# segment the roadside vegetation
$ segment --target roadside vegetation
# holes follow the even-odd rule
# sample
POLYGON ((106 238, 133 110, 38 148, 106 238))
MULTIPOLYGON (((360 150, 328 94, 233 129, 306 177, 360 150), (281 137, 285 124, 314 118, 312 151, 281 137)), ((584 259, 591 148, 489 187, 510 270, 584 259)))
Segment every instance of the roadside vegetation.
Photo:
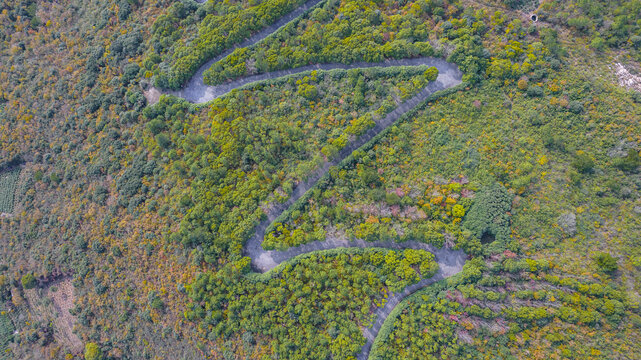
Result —
MULTIPOLYGON (((350 358, 366 343, 362 333, 388 295, 436 273, 434 257, 425 251, 366 249, 312 253, 293 260, 264 275, 253 274, 242 248, 268 209, 289 199, 296 184, 432 80, 433 70, 421 67, 310 72, 255 84, 198 107, 169 95, 148 107, 144 95, 151 85, 179 89, 203 63, 297 8, 303 1, 168 1, 104 0, 43 2, 7 0, 0 5, 0 211, 14 214, 0 222, 0 358, 102 359, 111 358, 350 358), (73 283, 71 315, 81 348, 58 340, 59 324, 44 321, 35 295, 52 288, 45 280, 63 272, 73 283)), ((445 57, 463 70, 465 85, 431 99, 351 157, 267 230, 265 247, 283 249, 326 238, 413 241, 463 249, 471 256, 460 275, 428 287, 402 302, 384 324, 370 355, 378 359, 482 357, 621 358, 641 352, 639 307, 641 287, 641 168, 641 94, 619 86, 613 67, 616 62, 638 75, 641 50, 641 1, 564 1, 495 1, 440 0, 392 1, 329 0, 255 46, 237 50, 206 71, 206 82, 217 83, 244 75, 316 63, 374 61, 424 56, 445 57)))

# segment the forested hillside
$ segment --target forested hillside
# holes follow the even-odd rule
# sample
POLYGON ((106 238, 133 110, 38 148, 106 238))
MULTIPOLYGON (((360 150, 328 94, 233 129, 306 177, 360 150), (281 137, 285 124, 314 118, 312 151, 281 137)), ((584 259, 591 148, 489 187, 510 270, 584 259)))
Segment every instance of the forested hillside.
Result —
POLYGON ((217 1, 167 0, 6 0, 0 4, 0 359, 428 359, 527 358, 628 359, 641 352, 641 179, 641 0, 589 0, 324 0, 320 1, 246 0, 217 1), (266 79, 238 87, 203 104, 181 99, 181 89, 204 92, 259 73, 266 79), (340 64, 341 69, 323 70, 325 64, 340 64))

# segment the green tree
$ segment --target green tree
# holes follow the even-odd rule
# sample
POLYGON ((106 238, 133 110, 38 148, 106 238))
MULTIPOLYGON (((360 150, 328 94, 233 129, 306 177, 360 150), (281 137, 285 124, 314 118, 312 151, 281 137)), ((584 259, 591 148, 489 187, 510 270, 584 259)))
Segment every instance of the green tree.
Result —
POLYGON ((31 289, 35 287, 36 281, 36 280, 33 274, 32 273, 28 273, 22 277, 21 282, 24 289, 31 289))
POLYGON ((380 180, 379 175, 375 169, 370 167, 363 169, 360 173, 360 178, 364 185, 369 186, 376 186, 380 185, 380 180))
POLYGON ((491 234, 499 241, 507 241, 510 235, 510 219, 508 213, 511 207, 513 196, 501 185, 496 183, 482 189, 477 195, 462 225, 471 231, 476 238, 480 239, 485 235, 491 234))
POLYGON ((102 352, 96 343, 87 343, 85 346, 85 360, 101 360, 102 358, 102 352))
POLYGON ((103 359, 101 350, 96 343, 90 342, 92 343, 87 343, 85 346, 85 352, 84 354, 85 360, 99 360, 103 359))
POLYGON ((600 270, 607 273, 612 273, 618 269, 616 258, 609 254, 601 252, 596 255, 594 259, 598 266, 600 270))
POLYGON ((584 174, 588 174, 592 172, 595 164, 593 159, 588 155, 581 151, 580 150, 571 165, 579 172, 584 174))
POLYGON ((458 217, 460 218, 464 216, 465 214, 465 209, 462 205, 458 204, 457 204, 453 206, 452 210, 452 214, 454 217, 458 217))
POLYGON ((307 84, 301 84, 298 90, 298 94, 304 97, 309 100, 313 100, 317 98, 318 94, 317 88, 313 85, 307 84))
POLYGON ((598 51, 603 51, 606 45, 606 42, 599 36, 595 36, 597 37, 593 38, 590 44, 590 47, 598 51))
POLYGON ((160 147, 164 149, 168 149, 171 145, 171 140, 168 135, 165 134, 165 133, 161 133, 157 135, 156 134, 155 139, 156 141, 160 147))
POLYGON ((424 73, 425 78, 429 81, 434 81, 437 79, 438 75, 438 69, 435 67, 429 67, 424 73))
POLYGON ((633 149, 629 149, 626 157, 621 159, 617 160, 615 164, 617 168, 621 169, 623 171, 630 172, 634 172, 641 164, 641 157, 639 154, 639 152, 633 149))

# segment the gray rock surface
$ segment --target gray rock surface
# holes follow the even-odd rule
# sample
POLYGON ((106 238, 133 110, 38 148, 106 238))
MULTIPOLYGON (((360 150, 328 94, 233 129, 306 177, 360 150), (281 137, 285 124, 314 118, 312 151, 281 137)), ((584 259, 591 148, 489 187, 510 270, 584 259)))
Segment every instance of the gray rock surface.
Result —
POLYGON ((568 212, 563 214, 558 218, 557 223, 561 228, 564 232, 570 236, 573 236, 576 232, 576 216, 573 212, 568 212))

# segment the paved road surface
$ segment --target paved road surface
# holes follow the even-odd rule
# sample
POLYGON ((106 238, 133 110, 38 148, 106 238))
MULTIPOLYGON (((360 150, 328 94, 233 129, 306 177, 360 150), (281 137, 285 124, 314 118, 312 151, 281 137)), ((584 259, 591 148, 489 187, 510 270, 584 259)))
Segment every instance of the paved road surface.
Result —
POLYGON ((376 310, 377 321, 370 327, 363 330, 363 334, 367 341, 357 359, 366 360, 374 340, 390 312, 407 296, 435 282, 461 272, 466 257, 463 252, 449 249, 439 249, 427 244, 414 241, 399 243, 390 241, 368 242, 361 240, 350 241, 334 239, 309 243, 283 251, 269 251, 262 248, 266 228, 280 215, 297 201, 329 171, 330 166, 335 166, 356 150, 424 101, 435 92, 455 86, 461 83, 462 74, 457 66, 441 59, 424 57, 420 58, 397 60, 389 60, 381 63, 321 64, 249 76, 216 86, 204 85, 202 73, 214 63, 229 55, 236 48, 250 46, 264 39, 323 0, 309 0, 305 4, 263 30, 204 64, 180 91, 166 92, 185 99, 193 103, 203 103, 224 95, 234 89, 255 82, 313 70, 351 69, 373 67, 414 66, 424 65, 438 67, 439 75, 436 81, 430 83, 416 95, 401 104, 366 133, 350 141, 333 160, 327 162, 295 187, 291 196, 285 203, 274 205, 267 213, 267 218, 257 226, 255 234, 245 244, 245 254, 251 258, 253 270, 264 273, 277 265, 296 256, 315 251, 339 248, 356 247, 362 248, 373 247, 392 249, 421 249, 433 252, 440 269, 434 276, 407 287, 402 292, 391 294, 385 305, 376 310))

